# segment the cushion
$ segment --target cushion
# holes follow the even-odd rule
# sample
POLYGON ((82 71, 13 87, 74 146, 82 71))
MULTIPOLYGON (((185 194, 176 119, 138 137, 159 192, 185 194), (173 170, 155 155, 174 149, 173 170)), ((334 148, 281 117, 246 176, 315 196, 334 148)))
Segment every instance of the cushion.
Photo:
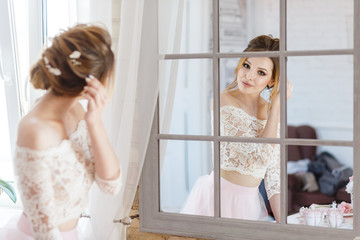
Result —
POLYGON ((349 193, 346 192, 345 187, 341 188, 336 192, 336 200, 337 202, 341 202, 343 201, 349 203, 351 202, 351 198, 349 193))

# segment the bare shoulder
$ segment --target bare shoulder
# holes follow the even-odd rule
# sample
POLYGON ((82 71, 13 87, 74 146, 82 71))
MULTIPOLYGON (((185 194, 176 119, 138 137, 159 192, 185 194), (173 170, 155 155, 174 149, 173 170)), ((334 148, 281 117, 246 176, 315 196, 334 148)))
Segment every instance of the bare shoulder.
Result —
POLYGON ((230 91, 232 90, 228 91, 225 91, 220 94, 220 107, 227 105, 231 105, 235 106, 236 104, 235 100, 234 91, 230 91))
POLYGON ((64 138, 63 130, 61 124, 53 121, 41 119, 31 115, 29 116, 25 116, 20 122, 18 126, 18 130, 17 145, 19 146, 28 148, 36 150, 43 150, 52 147, 58 146, 64 138))

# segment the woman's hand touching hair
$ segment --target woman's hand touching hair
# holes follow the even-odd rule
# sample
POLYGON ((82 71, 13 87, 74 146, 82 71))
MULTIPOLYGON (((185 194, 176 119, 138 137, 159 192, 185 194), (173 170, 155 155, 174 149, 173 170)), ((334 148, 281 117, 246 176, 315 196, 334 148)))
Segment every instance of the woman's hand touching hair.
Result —
POLYGON ((287 100, 289 100, 292 95, 294 87, 291 81, 287 80, 287 100))
POLYGON ((82 96, 86 99, 88 100, 88 109, 86 114, 85 115, 85 121, 90 125, 94 125, 99 124, 102 120, 101 118, 102 112, 104 108, 109 101, 109 97, 105 88, 100 82, 98 79, 91 75, 85 79, 87 83, 88 84, 84 87, 84 91, 82 92, 82 96))
MULTIPOLYGON (((292 83, 290 82, 292 81, 287 80, 287 99, 288 101, 291 97, 293 92, 294 87, 292 83)), ((274 104, 279 107, 280 105, 280 86, 279 86, 276 96, 272 105, 274 105, 274 104)))
POLYGON ((96 174, 100 179, 107 180, 113 180, 118 178, 120 173, 120 167, 119 162, 115 153, 107 136, 105 128, 102 121, 102 112, 104 108, 109 101, 109 98, 106 89, 102 83, 96 78, 91 75, 86 78, 87 85, 83 89, 82 96, 89 101, 88 102, 87 111, 84 117, 87 124, 93 152, 94 156, 95 168, 96 174))

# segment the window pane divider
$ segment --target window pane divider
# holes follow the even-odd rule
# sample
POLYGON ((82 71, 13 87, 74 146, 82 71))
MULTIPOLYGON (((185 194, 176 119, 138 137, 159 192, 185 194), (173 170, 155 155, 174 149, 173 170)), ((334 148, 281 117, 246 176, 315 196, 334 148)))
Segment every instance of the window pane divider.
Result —
POLYGON ((194 59, 215 58, 213 57, 220 58, 231 58, 254 57, 276 57, 280 55, 285 56, 311 56, 334 55, 350 55, 354 54, 354 49, 337 49, 333 50, 329 49, 329 50, 289 50, 281 52, 280 51, 262 52, 245 52, 223 53, 199 53, 167 54, 161 55, 158 59, 165 60, 194 59))
POLYGON ((360 216, 359 212, 360 204, 360 196, 359 185, 360 177, 359 173, 360 167, 360 160, 359 162, 360 154, 360 103, 359 105, 360 99, 360 44, 360 0, 355 0, 354 3, 354 56, 353 60, 354 82, 354 116, 353 114, 354 119, 353 124, 354 122, 354 145, 353 152, 354 156, 353 161, 354 167, 353 171, 354 173, 354 206, 355 212, 353 218, 353 228, 356 234, 356 235, 360 235, 359 223, 360 225, 360 216))
MULTIPOLYGON (((219 109, 220 104, 219 95, 219 68, 220 60, 216 55, 219 51, 219 0, 213 0, 213 31, 212 29, 213 35, 213 51, 212 55, 213 63, 213 105, 214 109, 219 109)), ((220 172, 220 143, 216 137, 220 135, 219 128, 220 130, 219 116, 219 112, 216 110, 213 111, 214 126, 213 130, 215 137, 213 137, 214 141, 214 174, 214 217, 220 217, 221 213, 221 201, 220 172)))
POLYGON ((284 226, 287 222, 288 198, 287 186, 288 188, 287 179, 287 147, 283 144, 287 135, 287 108, 286 110, 287 102, 286 89, 287 85, 286 80, 286 56, 284 55, 286 52, 286 41, 287 43, 286 35, 286 16, 287 6, 286 8, 287 0, 280 0, 280 10, 279 8, 280 16, 280 43, 279 50, 280 54, 279 58, 280 64, 280 124, 280 142, 282 143, 280 146, 280 224, 284 226))
POLYGON ((184 140, 203 141, 234 142, 239 142, 262 143, 271 143, 287 145, 291 145, 314 146, 346 146, 351 147, 356 146, 353 141, 326 140, 312 139, 304 139, 290 138, 286 139, 276 138, 261 138, 243 137, 221 136, 214 136, 192 135, 183 135, 163 134, 159 134, 155 137, 160 140, 184 140))

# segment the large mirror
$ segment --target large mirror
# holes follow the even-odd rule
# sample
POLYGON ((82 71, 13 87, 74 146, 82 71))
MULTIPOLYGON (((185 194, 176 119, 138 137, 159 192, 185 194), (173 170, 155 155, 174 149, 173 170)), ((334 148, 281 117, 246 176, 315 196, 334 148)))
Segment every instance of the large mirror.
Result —
POLYGON ((275 104, 279 86, 279 57, 254 55, 258 51, 278 51, 280 31, 280 4, 278 0, 219 0, 219 50, 214 61, 213 49, 212 1, 174 1, 180 6, 175 17, 164 11, 164 6, 159 7, 159 40, 178 48, 160 47, 160 54, 192 53, 191 58, 171 55, 168 59, 160 60, 159 131, 166 138, 160 141, 160 211, 207 216, 214 216, 214 164, 220 166, 220 217, 274 222, 279 221, 280 165, 280 149, 281 141, 287 152, 288 185, 288 224, 334 227, 329 221, 336 208, 343 219, 335 227, 352 229, 352 195, 345 189, 353 174, 354 153, 351 146, 354 138, 354 83, 353 56, 348 49, 353 48, 353 0, 287 1, 286 35, 288 55, 284 55, 288 97, 285 110, 287 134, 280 140, 280 104, 275 104), (312 225, 305 222, 306 211, 322 209, 322 224, 312 225), (249 41, 260 35, 273 47, 248 48, 249 41), (245 215, 238 214, 236 206, 247 206, 245 215), (164 32, 171 24, 173 33, 166 40, 164 32), (228 53, 239 53, 245 50, 250 56, 236 57, 228 53), (264 143, 252 141, 253 137, 268 138, 264 143), (246 199, 236 198, 246 193, 252 195, 246 199), (342 178, 332 185, 325 180, 336 182, 332 178, 342 178), (201 200, 196 204, 191 204, 192 199, 201 200), (200 22, 203 28, 195 30, 200 22), (258 101, 250 101, 255 95, 258 101), (219 108, 214 110, 214 103, 219 108))

